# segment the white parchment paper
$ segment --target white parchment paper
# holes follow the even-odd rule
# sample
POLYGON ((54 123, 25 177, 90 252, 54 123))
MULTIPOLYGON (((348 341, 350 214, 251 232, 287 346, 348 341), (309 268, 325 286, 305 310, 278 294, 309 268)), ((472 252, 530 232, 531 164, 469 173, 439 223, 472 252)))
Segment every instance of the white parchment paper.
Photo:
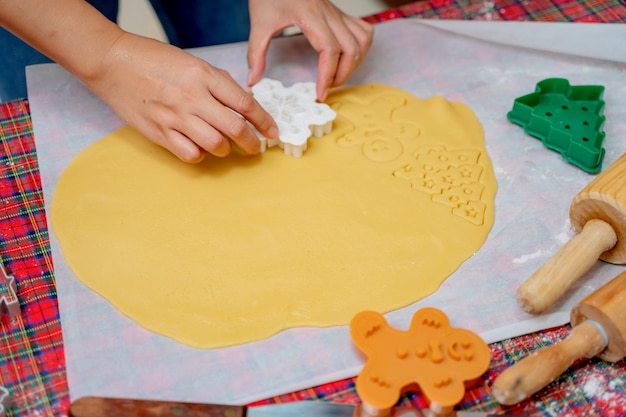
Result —
MULTIPOLYGON (((391 325, 406 330, 414 311, 425 306, 439 307, 449 315, 452 325, 478 331, 487 343, 568 322, 571 305, 622 271, 623 267, 600 262, 547 314, 536 318, 520 311, 515 300, 515 289, 573 235, 567 214, 572 199, 594 176, 579 170, 505 118, 515 98, 534 91, 536 83, 548 77, 568 78, 573 85, 605 85, 605 168, 626 151, 626 64, 487 42, 407 19, 379 24, 369 57, 351 79, 349 84, 382 83, 393 85, 424 99, 438 94, 470 105, 484 127, 487 146, 500 184, 496 199, 496 220, 487 242, 476 255, 463 264, 432 296, 386 315, 391 325)), ((60 308, 71 398, 90 395, 243 403, 355 375, 363 364, 349 337, 348 327, 290 329, 263 341, 223 349, 196 350, 142 329, 81 283, 69 270, 52 229, 50 234, 60 308)), ((49 205, 57 180, 70 160, 93 142, 122 126, 122 122, 109 108, 60 67, 50 64, 28 68, 28 87, 45 200, 49 205)), ((274 40, 269 52, 267 76, 288 84, 316 79, 317 57, 301 36, 274 40)), ((192 50, 191 52, 230 72, 237 81, 246 85, 246 43, 192 50)), ((617 44, 616 55, 624 56, 625 42, 617 44)))

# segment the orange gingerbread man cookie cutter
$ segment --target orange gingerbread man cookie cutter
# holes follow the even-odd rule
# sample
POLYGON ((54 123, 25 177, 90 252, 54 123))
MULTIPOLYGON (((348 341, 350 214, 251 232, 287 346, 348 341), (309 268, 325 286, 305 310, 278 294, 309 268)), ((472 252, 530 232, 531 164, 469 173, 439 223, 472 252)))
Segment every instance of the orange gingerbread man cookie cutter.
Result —
POLYGON ((430 404, 430 411, 440 415, 452 412, 455 405, 463 399, 465 393, 466 385, 479 377, 488 369, 490 362, 490 352, 486 343, 476 334, 466 329, 450 327, 449 319, 442 311, 429 307, 418 310, 414 315, 408 331, 403 331, 390 327, 383 315, 372 311, 362 311, 352 319, 350 326, 351 338, 356 345, 367 357, 367 361, 356 382, 357 392, 362 401, 362 414, 373 417, 386 416, 398 401, 403 392, 413 390, 418 386, 430 404))

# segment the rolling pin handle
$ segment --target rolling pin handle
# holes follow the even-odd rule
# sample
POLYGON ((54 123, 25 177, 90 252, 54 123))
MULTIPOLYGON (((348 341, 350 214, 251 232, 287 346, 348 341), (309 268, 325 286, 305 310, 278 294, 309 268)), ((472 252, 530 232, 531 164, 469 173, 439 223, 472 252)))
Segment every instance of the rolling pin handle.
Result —
POLYGON ((527 357, 504 371, 496 379, 492 388, 493 395, 500 403, 509 405, 522 401, 543 388, 559 376, 576 360, 582 358, 591 358, 604 350, 608 343, 608 337, 601 325, 591 320, 587 320, 574 328, 568 337, 562 342, 544 349, 527 357))
POLYGON ((546 310, 592 267, 603 253, 613 248, 617 242, 617 235, 611 224, 599 219, 593 219, 586 222, 580 233, 575 236, 518 288, 517 299, 519 306, 525 311, 532 314, 541 314, 546 310))

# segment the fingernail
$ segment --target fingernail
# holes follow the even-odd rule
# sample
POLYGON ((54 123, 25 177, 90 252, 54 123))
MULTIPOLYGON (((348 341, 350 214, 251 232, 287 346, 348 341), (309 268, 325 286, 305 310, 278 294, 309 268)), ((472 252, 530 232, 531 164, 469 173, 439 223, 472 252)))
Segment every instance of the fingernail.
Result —
POLYGON ((278 137, 278 128, 275 126, 271 126, 267 133, 269 138, 270 138, 274 139, 278 137))

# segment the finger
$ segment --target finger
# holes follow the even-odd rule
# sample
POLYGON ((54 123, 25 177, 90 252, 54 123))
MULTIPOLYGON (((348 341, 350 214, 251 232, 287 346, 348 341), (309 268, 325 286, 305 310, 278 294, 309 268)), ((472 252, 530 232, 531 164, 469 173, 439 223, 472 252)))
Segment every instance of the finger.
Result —
POLYGON ((176 130, 169 129, 168 131, 164 132, 164 141, 155 140, 156 143, 168 150, 184 162, 191 163, 199 163, 206 157, 206 151, 198 146, 195 142, 176 130))
POLYGON ((182 135, 188 138, 201 148, 206 151, 218 157, 224 157, 231 153, 232 147, 231 143, 221 132, 201 118, 197 116, 192 116, 185 119, 184 130, 179 131, 182 135))
POLYGON ((323 25, 316 25, 303 28, 303 33, 313 48, 319 53, 318 70, 318 76, 316 86, 316 94, 319 101, 325 101, 328 91, 334 80, 341 51, 341 46, 334 34, 325 21, 323 25))
POLYGON ((320 53, 320 56, 318 68, 318 78, 316 84, 316 94, 317 98, 320 102, 324 102, 328 96, 328 91, 333 84, 339 56, 334 50, 330 51, 326 50, 320 53))
POLYGON ((353 34, 345 25, 337 29, 340 33, 335 34, 340 41, 341 47, 341 51, 337 65, 336 72, 333 80, 331 86, 337 86, 343 84, 350 76, 356 67, 360 58, 361 52, 360 46, 356 38, 353 34))
POLYGON ((166 126, 173 126, 173 120, 168 112, 161 113, 162 118, 160 120, 164 123, 160 124, 149 123, 146 119, 136 120, 134 124, 132 121, 127 121, 146 137, 156 144, 166 149, 183 161, 190 163, 197 163, 203 160, 207 152, 188 137, 177 130, 166 126))
POLYGON ((171 152, 184 162, 193 163, 197 163, 203 160, 208 152, 217 156, 225 156, 229 154, 231 150, 230 142, 218 131, 211 126, 205 121, 195 116, 190 116, 183 118, 171 112, 162 112, 159 120, 163 121, 161 127, 157 126, 138 126, 146 136, 150 138, 157 144, 163 147, 171 152))
POLYGON ((250 127, 246 120, 237 114, 227 108, 223 107, 217 111, 213 111, 201 116, 205 121, 216 129, 222 136, 235 143, 240 149, 249 154, 253 155, 260 153, 260 140, 250 127))
POLYGON ((347 16, 344 20, 346 32, 338 33, 337 38, 342 40, 342 49, 335 77, 332 86, 337 86, 346 82, 365 57, 371 45, 373 34, 373 27, 361 19, 347 16))
POLYGON ((262 78, 265 71, 265 59, 269 45, 269 39, 257 39, 258 37, 254 38, 250 35, 250 42, 248 45, 248 86, 252 86, 257 83, 262 78))
POLYGON ((265 70, 266 62, 266 56, 269 46, 273 34, 267 35, 267 34, 262 27, 255 26, 251 28, 248 47, 247 58, 249 71, 247 83, 251 86, 257 83, 262 77, 265 70))
POLYGON ((350 27, 352 27, 353 32, 360 46, 361 53, 359 59, 359 63, 361 63, 367 55, 368 52, 372 44, 374 35, 374 26, 360 18, 350 17, 350 27))
POLYGON ((218 130, 243 147, 243 151, 249 149, 252 153, 257 153, 258 139, 246 122, 249 121, 260 133, 269 138, 276 138, 278 134, 278 128, 273 118, 254 98, 235 83, 225 82, 219 82, 212 85, 210 92, 222 105, 234 111, 245 118, 243 119, 226 108, 222 108, 217 111, 213 111, 202 117, 215 127, 220 126, 218 130))

